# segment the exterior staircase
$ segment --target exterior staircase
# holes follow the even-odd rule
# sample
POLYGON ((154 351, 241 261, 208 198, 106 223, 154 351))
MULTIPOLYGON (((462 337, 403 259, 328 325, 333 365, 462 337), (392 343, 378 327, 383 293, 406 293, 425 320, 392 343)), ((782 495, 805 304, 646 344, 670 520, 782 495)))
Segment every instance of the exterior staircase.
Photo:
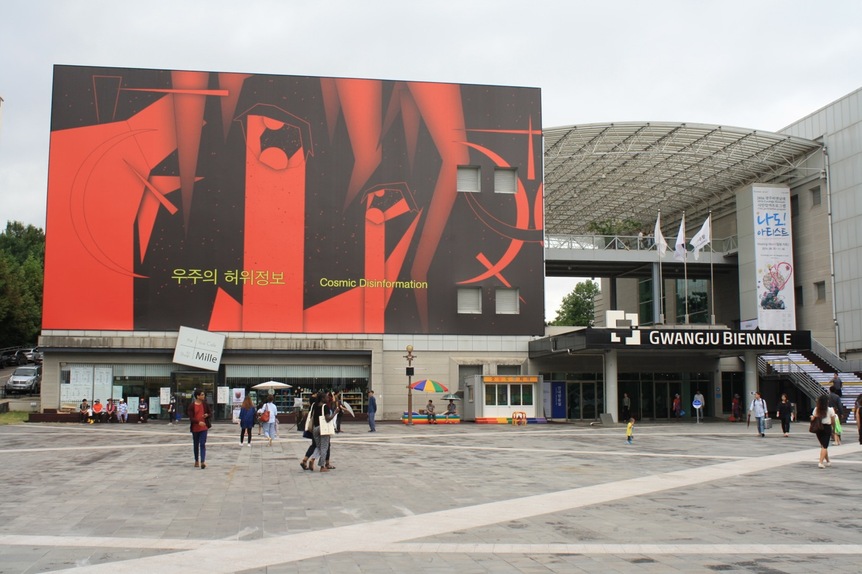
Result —
MULTIPOLYGON (((830 369, 830 365, 811 352, 793 352, 792 353, 772 355, 767 354, 758 356, 758 370, 761 375, 776 374, 784 377, 790 380, 810 398, 815 401, 820 394, 828 393, 832 382, 833 375, 836 371, 830 369)), ((842 404, 850 413, 846 423, 855 425, 855 416, 853 409, 856 399, 862 392, 862 380, 856 372, 838 372, 839 377, 842 381, 842 404)))

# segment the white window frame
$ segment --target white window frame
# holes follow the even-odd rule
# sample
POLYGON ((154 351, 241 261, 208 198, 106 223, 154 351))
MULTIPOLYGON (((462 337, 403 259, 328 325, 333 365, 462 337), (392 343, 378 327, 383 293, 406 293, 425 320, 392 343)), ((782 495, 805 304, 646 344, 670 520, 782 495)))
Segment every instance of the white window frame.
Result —
POLYGON ((498 287, 495 291, 495 298, 496 314, 519 314, 520 312, 519 301, 519 289, 515 288, 508 288, 498 287))
POLYGON ((517 183, 517 169, 513 168, 507 168, 495 167, 494 172, 494 193, 513 194, 517 193, 518 186, 517 183))
POLYGON ((482 291, 481 287, 459 287, 457 291, 457 310, 458 314, 482 314, 482 291))
POLYGON ((469 193, 479 193, 481 190, 481 172, 479 166, 474 166, 469 165, 465 166, 458 166, 457 171, 457 179, 456 186, 458 192, 469 193))

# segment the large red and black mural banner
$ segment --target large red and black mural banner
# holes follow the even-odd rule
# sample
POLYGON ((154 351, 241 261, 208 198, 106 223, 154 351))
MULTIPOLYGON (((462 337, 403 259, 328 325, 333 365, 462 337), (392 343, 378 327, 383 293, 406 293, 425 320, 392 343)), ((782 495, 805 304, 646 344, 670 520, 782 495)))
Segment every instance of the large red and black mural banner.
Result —
POLYGON ((542 156, 540 90, 533 88, 249 74, 55 66, 52 108, 43 329, 89 330, 176 330, 181 325, 216 331, 326 333, 538 334, 543 331, 542 156), (481 288, 481 312, 458 313, 458 289, 481 288), (479 192, 457 191, 458 166, 476 168, 481 177, 479 192), (498 313, 494 293, 501 288, 518 290, 518 312, 498 313), (495 170, 515 170, 515 192, 495 191, 495 170))

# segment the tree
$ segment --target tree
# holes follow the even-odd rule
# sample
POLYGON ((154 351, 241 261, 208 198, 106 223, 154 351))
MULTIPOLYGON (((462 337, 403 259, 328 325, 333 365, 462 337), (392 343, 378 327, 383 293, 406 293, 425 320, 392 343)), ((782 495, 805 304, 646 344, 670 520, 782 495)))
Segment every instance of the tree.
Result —
POLYGON ((564 297, 555 319, 551 324, 561 326, 592 326, 594 322, 595 304, 595 296, 600 293, 599 285, 590 279, 577 284, 572 292, 564 297))
POLYGON ((31 225, 25 226, 19 222, 8 222, 5 232, 0 233, 0 348, 33 343, 37 340, 41 323, 45 238, 44 233, 31 225))

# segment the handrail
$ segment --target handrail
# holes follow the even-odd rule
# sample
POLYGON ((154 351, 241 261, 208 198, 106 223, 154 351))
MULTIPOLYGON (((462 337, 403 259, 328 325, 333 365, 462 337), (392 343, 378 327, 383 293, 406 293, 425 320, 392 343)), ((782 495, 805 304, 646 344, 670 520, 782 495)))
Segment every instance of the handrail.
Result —
MULTIPOLYGON (((782 362, 789 368, 786 370, 774 370, 782 375, 787 375, 790 380, 812 400, 816 401, 817 397, 826 393, 825 388, 819 383, 805 370, 795 361, 788 356, 782 356, 782 362)), ((758 370, 762 376, 766 374, 769 363, 762 355, 758 355, 758 370)))
POLYGON ((837 355, 831 350, 815 339, 812 339, 812 352, 827 363, 834 368, 836 372, 857 372, 862 371, 862 361, 858 360, 849 361, 842 358, 837 355))
MULTIPOLYGON (((653 236, 625 235, 589 235, 547 234, 545 238, 545 247, 551 249, 605 250, 656 251, 656 245, 653 236)), ((713 239, 711 243, 704 246, 704 252, 723 253, 732 253, 738 251, 738 240, 737 235, 725 238, 713 239)), ((691 252, 693 248, 687 243, 686 248, 691 252)), ((673 245, 668 243, 669 250, 673 252, 673 245)))

